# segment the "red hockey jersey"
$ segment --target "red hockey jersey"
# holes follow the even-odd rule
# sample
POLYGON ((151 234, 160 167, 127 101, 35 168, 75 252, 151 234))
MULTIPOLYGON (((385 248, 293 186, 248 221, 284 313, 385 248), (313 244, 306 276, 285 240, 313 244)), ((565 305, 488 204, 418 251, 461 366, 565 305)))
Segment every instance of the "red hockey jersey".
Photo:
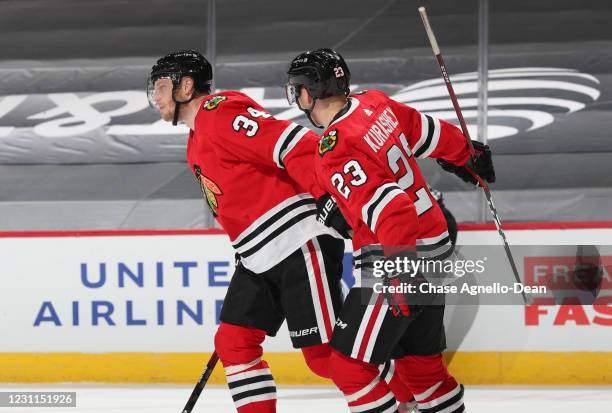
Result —
POLYGON ((318 179, 337 200, 343 214, 354 230, 353 244, 356 263, 365 246, 381 244, 387 246, 425 246, 419 250, 428 250, 432 256, 440 254, 451 248, 444 214, 432 196, 417 164, 416 158, 442 158, 452 163, 462 165, 468 160, 469 152, 466 140, 459 129, 449 123, 421 113, 410 107, 392 100, 381 91, 372 90, 360 94, 352 95, 346 108, 335 117, 320 139, 316 163, 318 179))
POLYGON ((211 212, 228 234, 245 267, 255 272, 262 272, 274 266, 312 238, 331 231, 316 221, 316 209, 315 200, 310 194, 320 197, 323 193, 317 183, 314 168, 314 159, 319 137, 311 131, 293 122, 275 119, 263 108, 242 92, 227 91, 208 96, 199 109, 195 121, 195 129, 190 132, 187 148, 187 160, 200 185, 211 212))

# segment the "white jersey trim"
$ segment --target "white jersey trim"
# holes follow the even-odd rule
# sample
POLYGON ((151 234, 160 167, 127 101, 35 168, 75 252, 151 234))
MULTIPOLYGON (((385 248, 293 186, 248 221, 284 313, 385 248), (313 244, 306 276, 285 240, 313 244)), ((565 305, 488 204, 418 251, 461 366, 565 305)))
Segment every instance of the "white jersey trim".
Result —
POLYGON ((333 121, 327 128, 328 129, 334 124, 339 122, 349 116, 356 110, 360 103, 359 100, 353 97, 349 97, 349 102, 350 100, 351 105, 348 111, 344 114, 338 118, 333 121))
POLYGON ((271 268, 297 250, 309 240, 318 236, 327 234, 339 238, 338 234, 316 220, 316 207, 315 200, 308 194, 300 194, 284 200, 257 219, 237 237, 231 243, 240 256, 241 262, 247 269, 257 273, 263 272, 271 268))
POLYGON ((379 187, 368 202, 362 206, 362 219, 375 234, 376 225, 380 214, 388 203, 389 204, 395 197, 406 193, 395 183, 388 183, 379 187))
POLYGON ((422 113, 420 113, 421 119, 421 135, 419 139, 416 143, 411 149, 413 154, 421 148, 421 147, 425 142, 427 138, 429 129, 427 117, 422 113))
POLYGON ((293 204, 298 201, 308 199, 314 200, 311 195, 306 193, 302 193, 288 198, 278 204, 262 215, 254 221, 233 240, 231 241, 233 245, 238 244, 252 232, 256 230, 259 226, 272 217, 272 216, 288 206, 293 204))
POLYGON ((296 145, 302 137, 306 135, 309 131, 307 128, 292 122, 287 127, 278 138, 273 151, 273 157, 274 161, 278 167, 284 169, 283 159, 296 145))
POLYGON ((436 148, 438 144, 441 131, 441 125, 439 119, 421 113, 421 135, 419 139, 412 148, 412 152, 416 158, 428 158, 436 148))
POLYGON ((316 215, 316 205, 314 204, 307 203, 299 205, 292 204, 293 208, 285 210, 285 212, 280 211, 281 215, 273 222, 268 221, 257 228, 258 232, 251 238, 249 238, 246 242, 234 244, 234 247, 241 256, 249 256, 251 250, 258 247, 272 233, 284 225, 289 224, 292 219, 304 215, 316 215))
POLYGON ((417 157, 420 158, 426 158, 430 156, 432 152, 436 149, 438 144, 441 132, 441 127, 439 119, 433 117, 434 130, 431 142, 426 150, 422 154, 417 157))

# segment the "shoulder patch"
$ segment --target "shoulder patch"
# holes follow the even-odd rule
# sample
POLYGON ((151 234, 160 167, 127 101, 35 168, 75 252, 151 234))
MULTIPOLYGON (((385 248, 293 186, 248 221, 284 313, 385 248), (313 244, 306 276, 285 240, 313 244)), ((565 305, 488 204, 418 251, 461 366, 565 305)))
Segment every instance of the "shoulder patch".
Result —
POLYGON ((339 137, 337 129, 334 129, 321 137, 319 142, 318 149, 319 155, 322 157, 328 152, 334 149, 338 141, 338 137, 339 137))
POLYGON ((213 110, 218 107, 220 103, 226 100, 227 100, 227 96, 219 95, 207 100, 203 102, 202 107, 207 110, 213 110))

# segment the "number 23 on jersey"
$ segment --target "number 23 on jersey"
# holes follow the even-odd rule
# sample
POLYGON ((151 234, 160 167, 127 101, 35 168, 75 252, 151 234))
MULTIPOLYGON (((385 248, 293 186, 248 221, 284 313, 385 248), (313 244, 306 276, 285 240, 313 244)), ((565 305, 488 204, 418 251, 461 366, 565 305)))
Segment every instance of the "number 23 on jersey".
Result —
MULTIPOLYGON (((425 187, 411 188, 415 184, 414 174, 409 164, 409 160, 412 155, 405 136, 402 132, 399 137, 401 148, 396 144, 392 145, 386 152, 386 159, 399 187, 408 192, 413 192, 416 198, 414 203, 418 215, 421 215, 432 207, 432 202, 425 187)), ((365 184, 368 180, 368 176, 361 164, 356 159, 351 159, 344 164, 341 172, 334 173, 331 177, 332 184, 337 189, 341 196, 348 200, 351 194, 352 190, 365 184)))

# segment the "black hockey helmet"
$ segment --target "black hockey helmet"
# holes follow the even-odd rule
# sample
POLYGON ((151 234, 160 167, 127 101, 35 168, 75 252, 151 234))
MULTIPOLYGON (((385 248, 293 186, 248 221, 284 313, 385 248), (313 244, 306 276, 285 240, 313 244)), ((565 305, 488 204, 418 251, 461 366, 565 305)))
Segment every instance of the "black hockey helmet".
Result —
POLYGON ((286 86, 287 99, 290 104, 296 103, 300 87, 305 87, 314 99, 321 99, 339 95, 349 96, 350 91, 349 87, 350 81, 350 72, 346 63, 341 55, 333 50, 328 48, 324 48, 302 53, 293 59, 288 70, 288 82, 286 86))
POLYGON ((213 77, 212 66, 204 56, 195 50, 184 50, 182 51, 172 52, 161 58, 153 66, 147 82, 147 95, 149 103, 152 107, 155 107, 153 96, 155 88, 155 82, 160 79, 165 78, 172 80, 173 90, 173 98, 177 105, 175 112, 175 124, 178 117, 178 104, 189 102, 195 97, 196 93, 210 93, 212 79, 213 77), (179 102, 175 99, 174 92, 178 87, 183 77, 187 76, 193 78, 195 92, 188 100, 179 102))

